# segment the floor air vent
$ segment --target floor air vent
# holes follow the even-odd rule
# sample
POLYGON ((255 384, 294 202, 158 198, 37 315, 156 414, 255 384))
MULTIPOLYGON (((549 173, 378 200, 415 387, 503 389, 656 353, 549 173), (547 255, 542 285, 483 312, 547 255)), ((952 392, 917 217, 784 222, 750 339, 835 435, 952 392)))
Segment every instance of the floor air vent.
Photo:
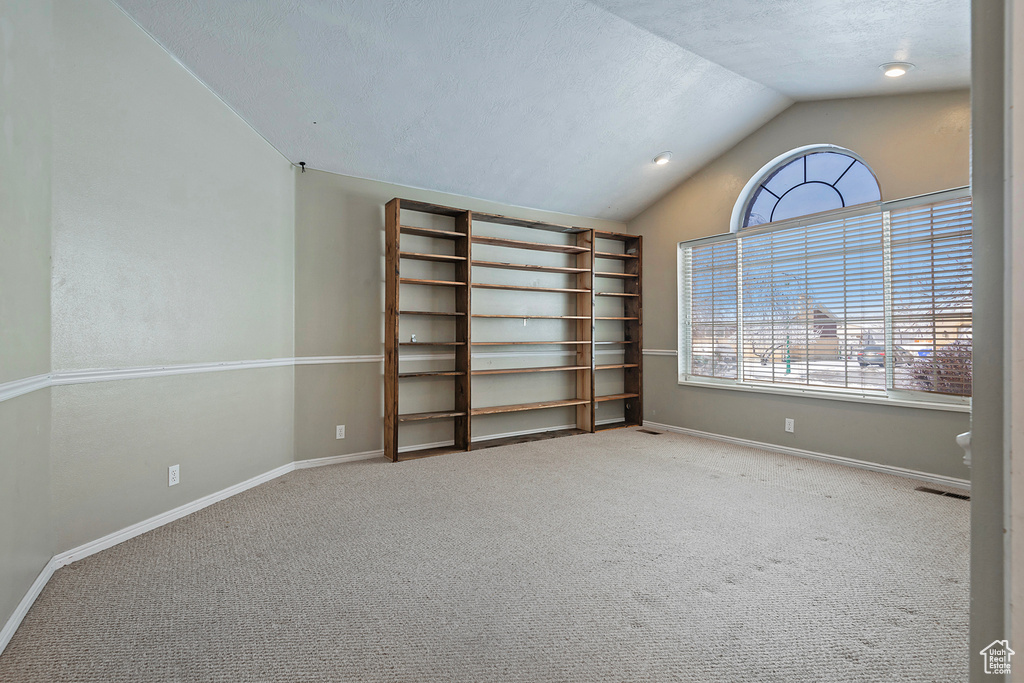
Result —
POLYGON ((963 500, 970 500, 970 496, 968 495, 938 490, 923 486, 918 486, 915 490, 938 495, 951 497, 963 500))
POLYGON ((647 429, 638 429, 637 431, 641 433, 656 435, 660 435, 663 433, 655 431, 654 431, 647 429))

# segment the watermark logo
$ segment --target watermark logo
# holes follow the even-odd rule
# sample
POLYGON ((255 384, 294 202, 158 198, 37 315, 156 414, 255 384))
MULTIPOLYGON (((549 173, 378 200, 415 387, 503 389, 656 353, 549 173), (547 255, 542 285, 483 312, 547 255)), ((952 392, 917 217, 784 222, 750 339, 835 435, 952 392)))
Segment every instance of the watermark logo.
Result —
POLYGON ((1010 649, 1008 640, 996 640, 981 651, 980 654, 984 657, 985 663, 984 670, 985 674, 1011 674, 1011 657, 1016 653, 1010 649))

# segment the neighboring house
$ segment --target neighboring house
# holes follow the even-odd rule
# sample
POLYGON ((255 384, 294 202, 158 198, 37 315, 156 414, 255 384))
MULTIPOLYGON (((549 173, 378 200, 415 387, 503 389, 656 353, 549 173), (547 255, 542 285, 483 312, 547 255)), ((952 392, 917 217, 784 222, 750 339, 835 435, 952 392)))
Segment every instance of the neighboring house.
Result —
POLYGON ((773 362, 817 360, 839 360, 845 357, 847 347, 852 343, 859 343, 863 332, 859 328, 853 330, 826 306, 810 296, 801 295, 797 304, 791 307, 786 319, 766 324, 747 324, 743 332, 750 346, 746 349, 746 357, 766 363, 773 362))

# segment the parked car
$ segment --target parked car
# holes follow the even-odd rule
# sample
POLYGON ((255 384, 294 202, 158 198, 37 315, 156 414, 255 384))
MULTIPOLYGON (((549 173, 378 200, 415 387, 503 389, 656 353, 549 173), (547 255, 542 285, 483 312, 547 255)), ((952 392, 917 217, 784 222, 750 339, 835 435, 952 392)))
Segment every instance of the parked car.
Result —
MULTIPOLYGON (((862 368, 872 365, 885 367, 885 350, 883 346, 873 345, 869 345, 864 347, 856 353, 856 359, 862 368)), ((905 349, 899 346, 894 346, 894 364, 907 364, 914 356, 905 349)))

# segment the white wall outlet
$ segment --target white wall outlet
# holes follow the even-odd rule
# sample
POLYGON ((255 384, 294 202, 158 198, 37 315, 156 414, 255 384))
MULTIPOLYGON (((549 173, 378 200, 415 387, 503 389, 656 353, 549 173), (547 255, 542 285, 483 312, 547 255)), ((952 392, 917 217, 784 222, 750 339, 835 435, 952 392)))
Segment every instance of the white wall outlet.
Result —
POLYGON ((179 465, 175 465, 169 466, 168 471, 168 486, 173 486, 178 484, 180 480, 179 471, 179 465))
POLYGON ((785 431, 789 433, 794 433, 795 429, 795 419, 791 418, 785 418, 785 431))
POLYGON ((417 342, 417 338, 416 334, 411 334, 410 336, 410 340, 412 343, 416 343, 417 342))
POLYGON ((337 425, 336 428, 336 439, 345 439, 345 425, 337 425))

